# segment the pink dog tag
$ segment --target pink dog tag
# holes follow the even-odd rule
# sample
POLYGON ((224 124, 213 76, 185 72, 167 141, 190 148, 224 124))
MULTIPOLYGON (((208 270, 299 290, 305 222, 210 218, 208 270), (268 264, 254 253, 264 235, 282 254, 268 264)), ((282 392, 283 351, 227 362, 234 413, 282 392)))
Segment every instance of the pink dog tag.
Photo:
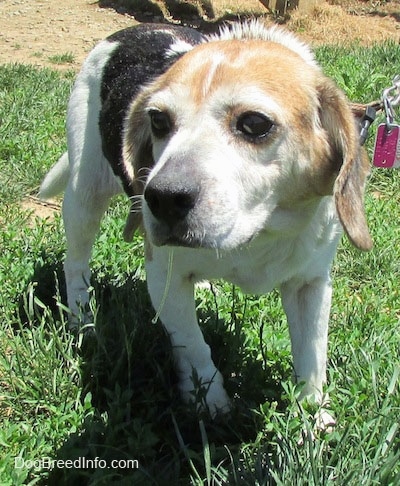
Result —
POLYGON ((373 165, 377 167, 386 168, 400 168, 400 126, 396 125, 392 125, 390 130, 388 130, 386 124, 384 122, 378 126, 373 159, 373 165))

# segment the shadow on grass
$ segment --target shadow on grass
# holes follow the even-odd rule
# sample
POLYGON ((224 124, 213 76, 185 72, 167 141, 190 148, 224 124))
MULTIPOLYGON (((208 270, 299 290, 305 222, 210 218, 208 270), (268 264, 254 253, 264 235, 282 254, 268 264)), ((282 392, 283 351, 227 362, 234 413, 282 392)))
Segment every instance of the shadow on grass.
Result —
MULTIPOLYGON (((168 485, 181 483, 196 472, 205 478, 207 465, 204 453, 204 440, 208 443, 212 453, 212 467, 223 464, 229 471, 233 458, 238 455, 240 443, 254 441, 261 426, 260 417, 254 410, 267 401, 280 401, 281 389, 276 376, 284 372, 277 368, 268 370, 247 351, 243 332, 231 330, 236 325, 220 320, 217 309, 207 308, 200 311, 199 317, 207 341, 211 346, 214 360, 224 376, 226 387, 234 405, 231 415, 213 420, 206 414, 199 416, 194 405, 184 405, 179 396, 169 340, 160 323, 152 324, 151 320, 154 315, 148 296, 145 281, 127 278, 125 282, 117 286, 93 276, 98 311, 96 318, 96 333, 86 333, 79 351, 81 362, 82 401, 88 400, 87 414, 78 432, 71 433, 55 455, 55 459, 70 462, 74 467, 53 469, 41 484, 52 485, 100 485, 125 484, 168 485)), ((38 282, 36 294, 42 302, 53 308, 55 319, 60 315, 54 301, 55 275, 60 282, 61 296, 65 295, 61 265, 44 261, 36 269, 31 281, 38 282)))

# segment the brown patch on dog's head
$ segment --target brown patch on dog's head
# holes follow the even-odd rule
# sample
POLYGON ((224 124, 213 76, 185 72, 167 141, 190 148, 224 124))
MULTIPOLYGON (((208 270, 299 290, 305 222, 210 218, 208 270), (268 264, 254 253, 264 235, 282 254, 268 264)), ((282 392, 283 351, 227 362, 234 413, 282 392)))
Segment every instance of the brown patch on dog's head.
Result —
MULTIPOLYGON (((274 29, 270 40, 264 32, 260 37, 245 39, 241 37, 207 42, 196 47, 181 58, 165 73, 143 90, 130 107, 124 135, 124 163, 131 197, 135 200, 143 194, 148 173, 154 165, 151 129, 148 114, 149 104, 155 103, 159 109, 178 113, 190 113, 184 121, 199 116, 198 124, 202 123, 201 110, 213 110, 213 117, 225 123, 227 143, 239 147, 242 155, 248 150, 248 158, 266 165, 274 163, 281 176, 273 189, 277 194, 277 202, 290 207, 300 201, 333 194, 339 218, 351 242, 360 250, 369 250, 372 246, 364 210, 364 192, 368 169, 368 163, 364 150, 360 147, 358 127, 345 96, 330 80, 323 75, 306 48, 291 39, 289 43, 282 41, 284 34, 274 29), (267 114, 278 129, 267 138, 265 144, 248 144, 245 139, 233 136, 230 116, 235 120, 241 113, 257 111, 261 103, 260 111, 267 114), (283 148, 279 152, 268 151, 268 144, 272 144, 275 136, 283 148), (287 183, 291 183, 290 191, 286 191, 287 183)), ((130 239, 140 223, 140 214, 132 210, 126 225, 125 237, 130 239)), ((206 138, 211 144, 213 133, 208 133, 206 138)), ((188 154, 192 138, 184 148, 188 154)))

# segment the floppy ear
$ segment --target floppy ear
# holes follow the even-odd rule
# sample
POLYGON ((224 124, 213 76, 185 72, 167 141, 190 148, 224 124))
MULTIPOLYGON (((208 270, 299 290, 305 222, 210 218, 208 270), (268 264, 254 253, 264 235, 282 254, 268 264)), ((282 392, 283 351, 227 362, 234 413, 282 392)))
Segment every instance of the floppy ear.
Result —
POLYGON ((366 152, 360 145, 357 122, 343 93, 327 78, 319 86, 321 124, 328 134, 328 139, 331 149, 331 156, 334 169, 338 173, 333 190, 337 212, 343 227, 352 244, 359 249, 366 251, 371 249, 373 245, 369 232, 364 207, 364 196, 366 181, 369 171, 369 162, 366 152))
POLYGON ((131 104, 125 121, 123 139, 123 156, 124 188, 126 192, 131 200, 131 208, 125 226, 123 234, 125 241, 131 241, 136 230, 141 226, 142 222, 141 203, 147 176, 154 163, 152 148, 150 129, 146 113, 144 108, 147 100, 147 94, 143 93, 131 104))

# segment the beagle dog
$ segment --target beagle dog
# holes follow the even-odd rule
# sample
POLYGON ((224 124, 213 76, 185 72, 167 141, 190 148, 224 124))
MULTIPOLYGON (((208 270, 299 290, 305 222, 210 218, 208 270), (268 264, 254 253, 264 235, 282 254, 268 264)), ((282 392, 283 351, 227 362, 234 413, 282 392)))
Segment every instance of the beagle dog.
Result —
POLYGON ((89 259, 100 221, 111 197, 124 190, 132 201, 124 234, 128 240, 140 224, 144 229, 147 281, 152 303, 171 340, 183 398, 192 400, 195 375, 206 390, 206 405, 212 415, 229 409, 230 401, 197 322, 194 295, 195 282, 223 278, 250 293, 264 293, 278 287, 289 324, 295 380, 305 383, 301 393, 322 402, 326 372, 328 325, 332 294, 330 268, 343 227, 354 246, 365 251, 372 247, 364 210, 364 188, 370 165, 359 143, 359 126, 343 93, 323 74, 310 49, 290 33, 277 27, 266 27, 257 20, 223 27, 218 34, 204 37, 193 29, 164 25, 142 25, 124 30, 99 43, 87 58, 73 88, 67 114, 68 151, 49 172, 41 185, 41 196, 45 199, 65 190, 63 213, 67 242, 65 269, 69 307, 76 320, 88 302, 89 259))

